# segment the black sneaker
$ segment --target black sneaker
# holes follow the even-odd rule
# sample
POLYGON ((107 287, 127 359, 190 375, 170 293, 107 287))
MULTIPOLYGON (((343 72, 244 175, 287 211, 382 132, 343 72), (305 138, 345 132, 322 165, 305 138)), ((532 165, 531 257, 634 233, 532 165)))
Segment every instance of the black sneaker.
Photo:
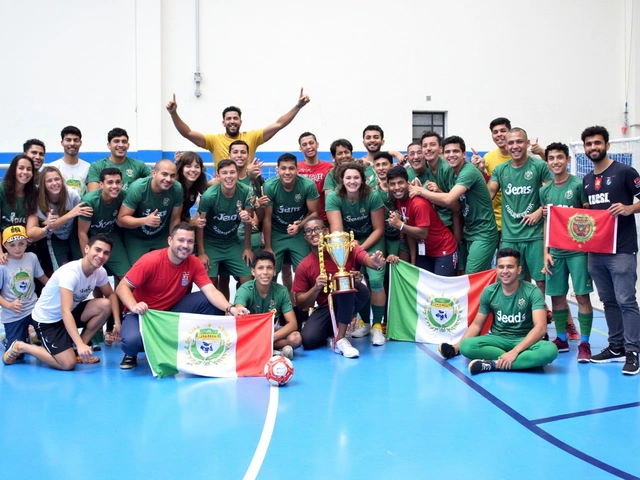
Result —
POLYGON ((487 360, 483 360, 477 359, 472 361, 471 361, 468 367, 469 372, 473 375, 485 372, 493 371, 497 370, 495 361, 487 360))
POLYGON ((625 352, 623 348, 619 353, 615 351, 609 346, 604 349, 598 354, 592 355, 590 361, 594 363, 622 362, 625 361, 625 352))
POLYGON ((628 375, 634 375, 640 373, 640 366, 638 358, 638 353, 629 351, 626 354, 626 361, 624 367, 623 365, 622 373, 628 375))
POLYGON ((460 353, 455 351, 455 349, 451 344, 445 343, 441 343, 438 348, 438 351, 443 358, 445 359, 449 359, 454 357, 460 354, 460 353))
POLYGON ((122 361, 121 360, 120 367, 122 369, 132 369, 136 367, 137 367, 137 358, 138 357, 125 354, 122 361))

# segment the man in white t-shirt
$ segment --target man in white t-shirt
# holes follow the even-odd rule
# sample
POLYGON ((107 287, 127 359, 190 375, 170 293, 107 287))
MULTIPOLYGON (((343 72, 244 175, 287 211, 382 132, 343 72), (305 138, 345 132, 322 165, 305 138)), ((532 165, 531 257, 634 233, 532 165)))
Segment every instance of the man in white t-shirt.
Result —
POLYGON ((90 166, 91 165, 87 162, 78 158, 80 148, 82 144, 82 135, 80 130, 74 126, 67 126, 61 132, 61 142, 64 152, 63 157, 49 164, 59 169, 65 181, 67 187, 74 189, 81 196, 86 193, 86 180, 90 166))
POLYGON ((97 363, 99 359, 93 356, 89 341, 104 324, 111 313, 116 321, 113 332, 119 338, 120 326, 120 314, 118 300, 110 285, 104 265, 108 259, 112 249, 112 240, 104 234, 98 234, 91 238, 85 248, 85 254, 82 259, 65 264, 56 270, 45 287, 32 312, 33 325, 41 342, 42 346, 31 345, 21 341, 15 341, 7 350, 3 356, 3 363, 12 365, 21 353, 30 354, 53 368, 64 370, 72 370, 78 361, 88 363, 97 363), (85 301, 97 286, 105 297, 85 301), (83 328, 82 335, 78 333, 78 328, 83 328), (74 343, 77 353, 74 352, 74 343))

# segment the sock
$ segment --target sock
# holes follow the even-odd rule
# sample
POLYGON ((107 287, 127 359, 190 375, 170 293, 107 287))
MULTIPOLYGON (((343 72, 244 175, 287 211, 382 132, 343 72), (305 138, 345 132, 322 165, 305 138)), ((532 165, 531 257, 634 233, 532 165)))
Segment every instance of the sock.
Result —
POLYGON ((578 312, 578 320, 580 325, 581 339, 582 342, 588 342, 590 335, 592 327, 593 319, 593 312, 589 313, 584 313, 578 312))
POLYGON ((553 320, 555 324, 557 335, 557 337, 563 341, 567 341, 566 326, 567 326, 568 314, 569 314, 568 310, 553 310, 552 315, 553 313, 553 320))
POLYGON ((370 300, 367 300, 366 304, 360 309, 359 313, 361 318, 364 322, 365 324, 369 324, 370 323, 371 315, 371 305, 370 300))
POLYGON ((372 305, 373 319, 373 324, 379 324, 381 323, 384 316, 385 307, 384 306, 380 306, 372 305))

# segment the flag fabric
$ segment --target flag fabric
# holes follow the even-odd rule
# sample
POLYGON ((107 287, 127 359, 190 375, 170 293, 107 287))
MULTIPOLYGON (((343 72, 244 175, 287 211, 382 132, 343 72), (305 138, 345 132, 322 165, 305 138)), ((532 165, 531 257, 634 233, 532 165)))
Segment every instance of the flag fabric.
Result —
MULTIPOLYGON (((397 264, 391 266, 391 271, 387 335, 389 339, 436 344, 443 343, 458 343, 478 312, 480 296, 485 287, 495 282, 496 278, 495 269, 468 275, 452 277, 441 277, 405 262, 401 261, 397 264)), ((487 332, 491 324, 492 316, 485 324, 483 333, 487 332)))
POLYGON ((608 210, 599 210, 559 207, 550 205, 547 212, 546 243, 548 247, 575 251, 612 254, 616 254, 618 217, 612 217, 608 210))
POLYGON ((180 372, 210 377, 226 377, 263 376, 265 363, 271 358, 273 350, 273 316, 272 312, 242 316, 217 316, 150 310, 140 317, 140 331, 143 339, 146 355, 154 375, 160 378, 180 372))

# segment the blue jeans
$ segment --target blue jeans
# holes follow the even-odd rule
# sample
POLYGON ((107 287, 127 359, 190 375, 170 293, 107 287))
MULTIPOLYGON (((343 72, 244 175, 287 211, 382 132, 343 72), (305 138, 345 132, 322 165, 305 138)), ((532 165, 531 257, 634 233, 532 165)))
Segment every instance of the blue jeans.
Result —
POLYGON ((636 298, 637 264, 636 254, 602 254, 588 253, 588 267, 589 273, 597 288, 600 298, 604 305, 605 316, 609 331, 609 344, 614 351, 619 351, 623 349, 627 351, 640 352, 640 312, 636 298))
MULTIPOLYGON (((121 347, 124 353, 128 355, 135 356, 140 352, 144 351, 143 343, 139 327, 139 318, 138 314, 130 312, 124 315, 121 330, 121 347)), ((224 315, 224 312, 211 304, 201 291, 185 295, 177 304, 172 307, 170 311, 174 312, 191 313, 207 315, 224 315)))

